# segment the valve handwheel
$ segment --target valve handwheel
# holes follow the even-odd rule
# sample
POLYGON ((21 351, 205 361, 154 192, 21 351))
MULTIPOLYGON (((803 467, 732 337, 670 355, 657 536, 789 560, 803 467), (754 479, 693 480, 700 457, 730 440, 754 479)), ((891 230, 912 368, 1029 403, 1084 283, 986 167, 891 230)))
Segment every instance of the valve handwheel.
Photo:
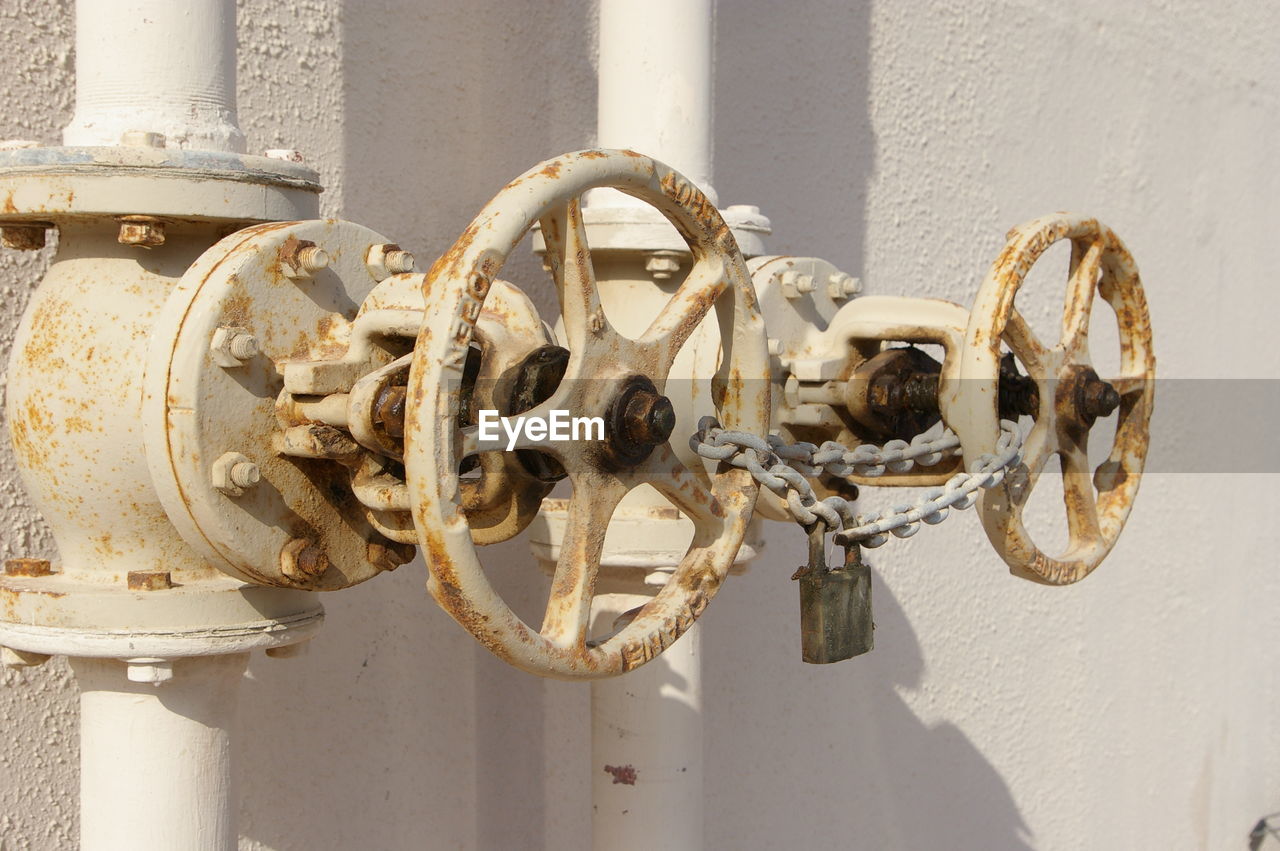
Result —
POLYGON ((984 280, 971 311, 959 373, 944 409, 948 424, 961 438, 966 465, 994 449, 998 428, 1000 344, 1005 343, 1035 381, 1039 397, 1035 422, 1023 443, 1023 463, 981 498, 980 512, 983 525, 994 546, 1014 574, 1046 584, 1070 584, 1089 574, 1111 550, 1126 520, 1137 492, 1149 444, 1149 422, 1153 407, 1155 364, 1147 305, 1136 265, 1118 236, 1094 219, 1059 213, 1037 219, 1011 230, 1008 243, 984 280), (1013 303, 1030 268, 1052 243, 1068 239, 1072 248, 1060 341, 1050 348, 1038 339, 1013 303), (1069 541, 1065 551, 1053 557, 1038 549, 1024 526, 1022 513, 1048 459, 1056 454, 1060 459, 1069 541), (1089 346, 1089 325, 1096 292, 1116 312, 1120 345, 1119 375, 1104 382, 1092 369, 1089 346), (1095 421, 1119 409, 1113 444, 1106 461, 1091 472, 1088 457, 1088 435, 1095 421))
POLYGON ((764 434, 769 426, 768 367, 765 332, 746 267, 732 235, 715 208, 691 182, 660 163, 632 152, 591 150, 566 155, 539 165, 508 185, 483 210, 426 277, 426 320, 414 351, 406 425, 405 467, 415 524, 430 572, 429 590, 446 611, 498 656, 531 673, 564 678, 598 678, 627 671, 653 658, 689 628, 722 582, 743 540, 758 492, 748 471, 685 466, 667 440, 683 440, 664 394, 674 358, 712 310, 721 329, 722 357, 712 384, 719 420, 728 427, 764 434), (568 363, 555 391, 523 416, 547 418, 558 409, 577 417, 601 417, 607 425, 605 442, 555 442, 522 436, 513 449, 544 453, 560 464, 574 488, 543 623, 537 629, 521 620, 495 591, 484 570, 459 500, 459 466, 467 457, 508 448, 482 443, 476 426, 458 428, 459 387, 476 320, 493 281, 506 258, 536 221, 540 223, 559 297, 568 363), (581 211, 581 195, 597 187, 613 187, 657 207, 684 237, 694 260, 688 276, 643 334, 632 340, 613 329, 601 306, 581 211), (592 640, 587 628, 607 525, 622 496, 641 483, 652 485, 693 521, 695 531, 688 552, 658 594, 621 631, 592 640))

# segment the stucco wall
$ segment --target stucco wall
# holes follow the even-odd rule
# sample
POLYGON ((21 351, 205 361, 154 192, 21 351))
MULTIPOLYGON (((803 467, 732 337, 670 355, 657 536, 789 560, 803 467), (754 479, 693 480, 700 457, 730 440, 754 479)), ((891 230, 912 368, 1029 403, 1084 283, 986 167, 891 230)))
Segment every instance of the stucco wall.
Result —
MULTIPOLYGON (((1232 453, 1235 411, 1199 411, 1184 388, 1156 407, 1156 465, 1116 551, 1093 578, 1068 589, 1046 589, 1008 577, 971 513, 875 552, 877 650, 867 658, 821 669, 800 664, 793 567, 803 555, 800 535, 779 525, 749 575, 732 580, 705 615, 708 848, 1238 848, 1257 817, 1280 809, 1276 576, 1273 475, 1190 475, 1176 446, 1199 427, 1232 453)), ((967 304, 1010 224, 1057 209, 1093 212, 1121 232, 1144 272, 1163 378, 1276 377, 1280 364, 1269 321, 1280 305, 1268 248, 1280 216, 1273 140, 1280 131, 1280 13, 1245 1, 1206 3, 744 2, 718 8, 716 184, 724 203, 757 203, 774 221, 773 251, 822 255, 865 278, 869 292, 943 297, 967 304)), ((420 563, 326 600, 328 625, 302 660, 254 659, 242 702, 242 827, 244 848, 586 848, 590 807, 587 686, 535 680, 494 661, 426 599, 420 563)), ((496 188, 539 159, 590 143, 594 124, 593 5, 589 0, 526 8, 496 0, 474 3, 245 0, 241 15, 241 118, 253 148, 299 147, 326 176, 325 209, 382 230, 426 259, 443 250, 496 188)), ((57 662, 34 672, 4 673, 0 697, 0 847, 63 848, 75 834, 75 687, 57 662)), ((70 4, 10 2, 0 8, 0 56, 10 71, 0 83, 0 135, 53 141, 70 114, 70 4)), ((7 455, 0 456, 2 555, 48 552, 50 540, 26 510, 7 455)), ((2 252, 4 346, 42 257, 2 252)), ((1054 320, 1061 294, 1045 280, 1018 302, 1044 328, 1054 320)))

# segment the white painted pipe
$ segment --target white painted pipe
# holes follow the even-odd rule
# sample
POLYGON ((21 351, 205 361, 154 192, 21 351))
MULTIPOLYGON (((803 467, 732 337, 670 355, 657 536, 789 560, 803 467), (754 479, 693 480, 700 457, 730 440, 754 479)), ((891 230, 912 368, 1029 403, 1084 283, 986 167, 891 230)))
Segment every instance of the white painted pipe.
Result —
MULTIPOLYGON (((666 851, 697 851, 703 844, 703 778, 700 631, 695 625, 661 656, 624 676, 594 683, 591 688, 593 797, 592 846, 594 850, 656 848, 666 851)), ((629 595, 608 595, 607 606, 618 613, 644 604, 650 597, 629 595)))
MULTIPOLYGON (((631 149, 656 158, 693 180, 715 204, 716 197, 712 188, 713 0, 599 0, 598 105, 597 142, 601 147, 631 149)), ((629 196, 610 195, 609 203, 643 204, 629 196)))
POLYGON ((232 741, 236 720, 239 685, 248 660, 247 653, 175 660, 172 664, 173 678, 158 685, 129 681, 126 664, 115 659, 71 659, 81 692, 81 848, 87 851, 171 851, 176 848, 227 851, 237 848, 236 798, 232 768, 232 741))
POLYGON ((64 145, 115 146, 131 133, 128 144, 157 144, 158 138, 146 139, 147 133, 164 135, 166 146, 200 150, 245 152, 245 138, 237 124, 235 0, 77 0, 75 20, 76 73, 76 112, 63 133, 64 145))

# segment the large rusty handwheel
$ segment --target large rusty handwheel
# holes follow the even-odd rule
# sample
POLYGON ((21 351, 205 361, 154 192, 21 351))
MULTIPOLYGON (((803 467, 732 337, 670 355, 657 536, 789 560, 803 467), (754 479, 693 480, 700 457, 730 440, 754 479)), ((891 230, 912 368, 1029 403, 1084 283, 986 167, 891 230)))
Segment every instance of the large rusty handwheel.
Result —
POLYGON ((426 279, 426 320, 416 345, 410 376, 405 459, 413 518, 430 572, 429 590, 444 609, 494 653, 528 672, 562 678, 599 678, 629 670, 653 658, 689 628, 721 584, 744 537, 758 491, 749 473, 735 468, 687 468, 672 449, 674 414, 663 394, 675 356, 713 309, 723 338, 721 364, 713 379, 718 417, 727 427, 765 434, 768 427, 768 364, 764 330, 745 265, 731 233, 712 204, 692 183, 660 163, 632 152, 595 150, 569 154, 541 164, 511 183, 484 208, 451 249, 436 262, 426 279), (569 477, 574 492, 546 609, 539 628, 524 623, 494 590, 479 559, 459 498, 459 466, 466 458, 501 448, 482 442, 476 426, 458 428, 459 388, 474 326, 496 274, 533 223, 540 222, 558 291, 568 360, 563 379, 549 397, 523 415, 548 418, 555 409, 606 421, 606 441, 555 442, 522 437, 512 449, 549 455, 569 477), (661 211, 684 237, 694 260, 688 277, 643 334, 633 340, 615 331, 602 310, 581 212, 581 195, 596 187, 613 187, 643 200, 661 211), (615 508, 626 492, 642 483, 652 485, 693 521, 695 533, 686 555, 662 590, 621 631, 591 640, 588 624, 606 529, 615 508))
POLYGON ((992 544, 1016 576, 1058 586, 1080 580, 1097 567, 1117 541, 1137 493, 1149 443, 1149 422, 1153 407, 1155 365, 1148 309, 1136 265, 1120 239, 1095 219, 1055 213, 1012 229, 1007 245, 984 280, 971 311, 958 382, 944 414, 961 439, 966 465, 994 449, 998 434, 999 360, 1003 341, 1035 381, 1039 396, 1035 422, 1024 442, 1023 463, 980 499, 981 520, 992 544), (1060 341, 1050 348, 1038 339, 1013 303, 1030 268, 1050 245, 1063 238, 1071 241, 1072 250, 1060 341), (1065 552, 1047 555, 1032 540, 1023 523, 1022 512, 1050 456, 1060 457, 1069 539, 1065 552), (1120 335, 1120 374, 1102 381, 1092 368, 1089 347, 1089 326, 1096 293, 1115 311, 1120 335), (1088 435, 1097 419, 1119 409, 1113 445, 1106 461, 1092 471, 1088 459, 1088 435))

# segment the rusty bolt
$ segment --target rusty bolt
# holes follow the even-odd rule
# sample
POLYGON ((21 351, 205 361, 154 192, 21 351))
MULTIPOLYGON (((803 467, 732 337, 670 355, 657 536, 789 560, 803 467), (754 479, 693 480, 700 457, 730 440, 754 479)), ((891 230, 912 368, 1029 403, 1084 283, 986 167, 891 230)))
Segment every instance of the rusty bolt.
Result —
POLYGON ((665 396, 645 390, 639 390, 627 401, 623 416, 623 422, 626 438, 632 442, 644 446, 653 446, 666 442, 673 431, 676 423, 674 408, 671 403, 665 396))
POLYGON ((301 240, 295 243, 292 251, 282 252, 281 258, 282 262, 281 267, 285 276, 297 280, 301 280, 310 278, 327 268, 331 262, 331 257, 324 249, 309 241, 301 240))
POLYGON ((403 274, 412 272, 415 264, 415 257, 409 252, 402 249, 388 252, 385 257, 385 265, 389 272, 393 274, 403 274))
POLYGON ((288 578, 298 581, 307 581, 318 577, 330 568, 330 562, 325 552, 310 539, 302 538, 293 538, 284 545, 280 553, 281 572, 288 578))
POLYGON ((120 226, 118 238, 118 242, 125 245, 133 245, 148 248, 164 245, 165 239, 165 223, 155 217, 142 215, 130 215, 120 217, 120 226))
POLYGON ((150 591, 167 590, 173 587, 172 577, 169 571, 129 571, 127 575, 127 586, 130 591, 150 591))
POLYGON ((412 545, 387 540, 383 541, 370 541, 367 546, 366 557, 368 562, 382 571, 391 571, 402 565, 412 561, 416 553, 416 548, 412 545))
POLYGON ((265 156, 268 158, 296 163, 301 163, 305 161, 303 155, 300 151, 292 149, 269 149, 265 151, 265 156))
POLYGON ((127 679, 132 682, 147 683, 158 686, 173 679, 174 673, 171 660, 159 658, 147 657, 126 660, 127 664, 127 679))
POLYGON ((1093 378, 1085 383, 1081 397, 1081 406, 1085 415, 1090 418, 1107 417, 1119 406, 1121 400, 1119 394, 1112 385, 1097 378, 1093 378))
POLYGON ((48 661, 51 657, 49 655, 6 647, 1 647, 0 652, 0 665, 11 669, 37 667, 48 661))
POLYGON ((260 468, 248 458, 239 452, 226 452, 215 461, 211 468, 211 482, 214 488, 229 496, 241 496, 245 491, 258 483, 261 477, 260 468))
POLYGON ((220 367, 231 368, 242 366, 245 362, 258 356, 261 352, 259 341, 248 329, 231 326, 221 326, 215 330, 210 346, 210 350, 214 360, 220 367))
POLYGON ((835 300, 841 300, 852 296, 861 291, 862 286, 860 280, 845 273, 837 271, 828 277, 827 290, 829 297, 835 300))
POLYGON ((46 577, 52 574, 52 569, 50 560, 34 558, 14 558, 6 560, 4 571, 7 576, 30 578, 46 577))
POLYGON ((795 299, 807 294, 812 293, 815 289, 814 276, 793 270, 783 272, 781 279, 781 286, 784 297, 788 299, 795 299))
POLYGON ((167 137, 163 133, 135 130, 131 130, 122 134, 120 144, 127 147, 141 147, 162 148, 166 147, 167 137))
POLYGON ((672 251, 657 251, 649 254, 646 261, 645 268, 655 280, 668 280, 680 269, 680 254, 672 251))
POLYGON ((43 248, 46 243, 46 225, 37 225, 35 226, 10 226, 0 229, 0 242, 6 248, 17 250, 37 250, 43 248))

